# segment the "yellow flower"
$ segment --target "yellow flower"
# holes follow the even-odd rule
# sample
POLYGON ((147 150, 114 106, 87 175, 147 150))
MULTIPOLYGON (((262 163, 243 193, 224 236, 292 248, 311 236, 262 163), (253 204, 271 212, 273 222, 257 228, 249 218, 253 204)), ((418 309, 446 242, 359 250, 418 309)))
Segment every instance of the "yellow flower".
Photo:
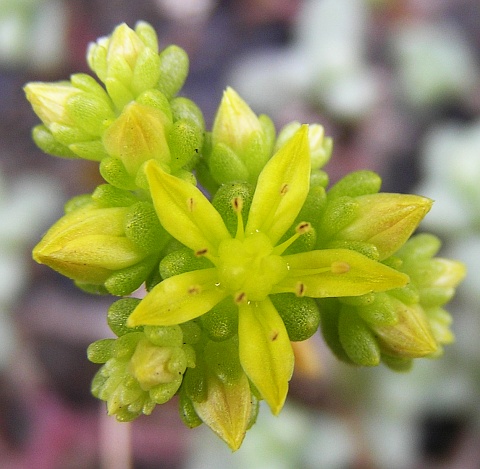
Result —
POLYGON ((238 216, 236 237, 231 236, 221 216, 199 189, 188 183, 165 173, 155 161, 147 161, 145 169, 157 214, 162 224, 171 235, 200 256, 204 256, 212 263, 212 267, 185 273, 168 278, 155 286, 139 304, 128 319, 128 325, 170 325, 182 323, 203 315, 229 295, 233 298, 238 308, 238 331, 240 363, 245 372, 276 415, 283 407, 294 365, 294 357, 290 341, 283 321, 269 298, 270 294, 289 292, 315 298, 359 295, 374 291, 382 291, 403 286, 409 281, 408 276, 358 253, 345 249, 328 249, 283 256, 282 254, 293 241, 310 229, 309 223, 298 223, 294 237, 278 245, 278 242, 294 222, 308 194, 311 165, 309 151, 308 126, 303 125, 268 162, 260 175, 245 226, 242 217, 242 200, 236 197, 231 203, 238 216))

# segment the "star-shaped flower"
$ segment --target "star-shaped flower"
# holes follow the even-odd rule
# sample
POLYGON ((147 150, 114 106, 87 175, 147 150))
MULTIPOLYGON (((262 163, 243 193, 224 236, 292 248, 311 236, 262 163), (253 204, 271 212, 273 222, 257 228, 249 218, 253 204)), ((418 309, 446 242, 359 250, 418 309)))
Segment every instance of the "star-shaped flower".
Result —
POLYGON ((287 247, 303 233, 310 229, 309 223, 298 223, 295 236, 279 244, 281 238, 294 222, 308 194, 311 165, 309 151, 308 126, 304 125, 278 151, 269 161, 260 174, 245 227, 242 216, 242 200, 238 198, 231 201, 238 218, 236 237, 231 236, 221 216, 198 188, 163 171, 155 161, 147 161, 145 169, 156 211, 163 226, 172 236, 191 249, 199 256, 204 256, 211 261, 212 267, 172 276, 155 286, 140 303, 129 318, 128 325, 170 325, 182 323, 203 315, 228 295, 232 296, 238 308, 238 330, 240 362, 246 374, 269 405, 274 415, 280 411, 285 401, 294 364, 294 355, 285 325, 269 298, 270 294, 292 292, 297 295, 317 298, 361 295, 373 291, 382 291, 403 286, 409 281, 408 276, 358 253, 347 249, 326 249, 281 256, 287 247))

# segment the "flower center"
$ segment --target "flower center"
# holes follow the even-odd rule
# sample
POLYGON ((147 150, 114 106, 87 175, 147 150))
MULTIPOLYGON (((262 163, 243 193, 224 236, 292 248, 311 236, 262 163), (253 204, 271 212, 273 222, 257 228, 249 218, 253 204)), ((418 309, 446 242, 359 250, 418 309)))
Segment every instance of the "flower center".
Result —
POLYGON ((271 291, 273 286, 282 280, 288 274, 288 266, 286 262, 280 255, 273 253, 273 247, 269 238, 264 233, 258 232, 243 239, 227 239, 221 242, 218 251, 217 267, 220 287, 224 288, 233 294, 237 303, 248 301, 263 301, 271 291))

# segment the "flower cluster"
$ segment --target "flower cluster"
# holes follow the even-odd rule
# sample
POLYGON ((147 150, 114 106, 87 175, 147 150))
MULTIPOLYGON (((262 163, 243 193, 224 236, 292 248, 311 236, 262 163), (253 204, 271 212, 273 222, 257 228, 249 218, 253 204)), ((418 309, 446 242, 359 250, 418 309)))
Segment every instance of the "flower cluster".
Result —
POLYGON ((332 154, 332 141, 318 124, 304 125, 293 121, 277 133, 270 117, 255 114, 233 89, 226 89, 211 131, 206 130, 201 112, 193 102, 177 95, 188 73, 188 59, 184 51, 173 45, 159 52, 155 31, 146 23, 139 23, 134 30, 123 24, 89 48, 86 60, 99 81, 85 74, 72 75, 67 83, 29 83, 24 91, 42 122, 32 133, 36 142, 45 152, 62 157, 96 160, 105 182, 91 194, 76 197, 67 204, 65 215, 48 231, 33 252, 34 259, 72 279, 82 289, 124 297, 112 304, 106 319, 116 337, 97 341, 87 351, 91 361, 102 364, 91 386, 95 396, 107 402, 108 412, 124 422, 146 413, 178 394, 181 418, 190 427, 205 423, 234 450, 239 448, 248 428, 255 422, 259 401, 265 400, 275 415, 284 405, 294 367, 293 342, 307 340, 320 329, 328 345, 339 358, 355 365, 374 366, 382 362, 394 369, 405 369, 414 358, 439 356, 443 345, 453 341, 449 315, 443 308, 464 276, 463 264, 435 257, 440 242, 430 235, 411 236, 432 205, 431 200, 417 195, 380 193, 381 179, 369 170, 351 173, 331 187, 323 167, 332 154), (141 284, 147 292, 143 299, 134 296, 141 284))

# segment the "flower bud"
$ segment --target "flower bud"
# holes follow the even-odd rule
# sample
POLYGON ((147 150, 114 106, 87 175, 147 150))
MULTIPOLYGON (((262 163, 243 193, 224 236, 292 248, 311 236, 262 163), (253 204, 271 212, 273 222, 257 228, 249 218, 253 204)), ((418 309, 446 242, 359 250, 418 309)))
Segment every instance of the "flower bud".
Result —
POLYGON ((46 265, 77 282, 96 285, 102 285, 116 272, 132 267, 146 259, 148 253, 125 236, 125 221, 131 207, 117 207, 97 208, 94 203, 69 212, 52 226, 38 245, 33 249, 33 256, 36 261, 46 265))
MULTIPOLYGON (((325 132, 323 126, 316 124, 309 124, 309 138, 311 163, 314 170, 323 167, 329 160, 331 156, 333 148, 333 139, 330 137, 325 137, 325 132)), ((278 136, 275 148, 279 149, 284 143, 290 139, 301 126, 300 122, 294 121, 283 127, 278 136)))
POLYGON ((341 240, 362 241, 370 243, 377 247, 380 260, 387 258, 399 249, 408 239, 431 207, 432 201, 424 197, 413 195, 381 193, 359 196, 354 199, 357 204, 356 219, 335 234, 335 240, 341 240))
POLYGON ((166 129, 170 124, 164 114, 157 109, 134 102, 124 108, 122 113, 108 129, 103 136, 103 143, 109 155, 120 160, 130 176, 135 178, 140 167, 149 159, 155 159, 168 168, 170 161, 170 152, 166 138, 166 129))
POLYGON ((209 168, 215 180, 220 183, 239 181, 255 182, 261 170, 270 156, 271 148, 270 136, 260 119, 240 96, 231 88, 227 88, 224 93, 214 121, 212 132, 212 149, 208 159, 209 168), (230 169, 235 166, 234 172, 230 169))
POLYGON ((433 335, 426 314, 420 305, 406 305, 398 300, 391 299, 392 305, 399 321, 393 325, 389 325, 371 324, 370 327, 377 337, 382 351, 390 356, 406 358, 415 358, 422 357, 433 354, 437 349, 438 345, 433 335))
POLYGON ((36 82, 25 85, 25 93, 35 112, 43 122, 43 126, 37 126, 34 132, 34 139, 40 148, 56 156, 69 157, 78 157, 93 160, 101 160, 106 155, 99 139, 104 131, 116 117, 110 100, 105 92, 98 84, 94 85, 81 74, 72 75, 71 82, 45 83, 36 82))

